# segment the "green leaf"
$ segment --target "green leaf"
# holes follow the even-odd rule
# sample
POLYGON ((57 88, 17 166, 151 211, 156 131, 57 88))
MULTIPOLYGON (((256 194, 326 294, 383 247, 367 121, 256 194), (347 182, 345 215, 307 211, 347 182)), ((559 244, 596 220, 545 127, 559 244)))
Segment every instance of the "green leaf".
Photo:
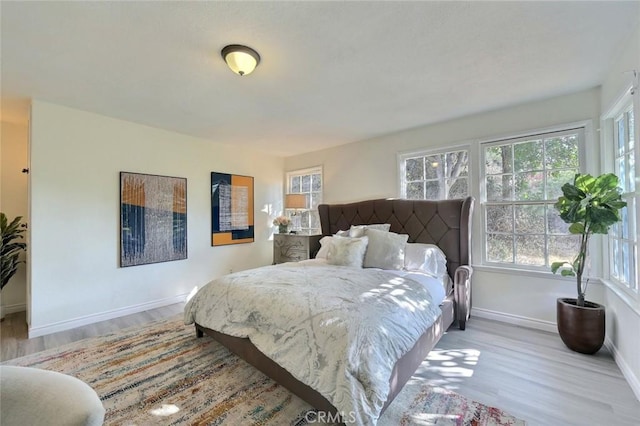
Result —
POLYGON ((562 276, 575 276, 575 271, 574 266, 570 263, 565 261, 563 262, 553 262, 551 266, 552 273, 556 274, 559 270, 562 276))
POLYGON ((568 200, 577 200, 583 197, 584 196, 584 192, 582 191, 574 185, 573 185, 569 183, 565 183, 561 188, 564 195, 568 200))
POLYGON ((594 184, 596 180, 592 175, 588 174, 577 174, 574 179, 574 185, 578 188, 585 193, 588 193, 592 191, 594 184))
POLYGON ((608 204, 617 200, 620 200, 620 195, 621 193, 618 188, 613 189, 615 190, 608 190, 599 196, 599 201, 601 205, 608 205, 608 204))
POLYGON ((610 226, 600 223, 595 223, 591 225, 590 229, 591 233, 596 234, 608 234, 608 233, 610 226))
POLYGON ((559 268, 566 264, 568 264, 568 262, 553 262, 551 266, 551 272, 555 274, 559 268))
POLYGON ((561 213, 560 216, 566 223, 571 223, 578 222, 584 219, 584 215, 580 214, 580 203, 571 203, 566 206, 561 213))
POLYGON ((603 191, 616 189, 618 187, 619 181, 618 177, 615 174, 609 173, 608 174, 604 174, 596 178, 594 184, 594 190, 603 191))
POLYGON ((592 207, 589 212, 589 218, 591 223, 601 225, 607 227, 619 221, 618 213, 609 209, 603 208, 598 208, 592 207))
MULTIPOLYGON (((616 201, 611 201, 607 202, 607 204, 610 208, 619 210, 627 206, 627 202, 626 201, 622 201, 614 200, 616 201)), ((618 199, 619 198, 621 197, 620 194, 617 194, 618 199)))
POLYGON ((572 234, 581 234, 583 233, 585 229, 583 224, 579 222, 575 223, 572 223, 569 227, 569 232, 572 234))

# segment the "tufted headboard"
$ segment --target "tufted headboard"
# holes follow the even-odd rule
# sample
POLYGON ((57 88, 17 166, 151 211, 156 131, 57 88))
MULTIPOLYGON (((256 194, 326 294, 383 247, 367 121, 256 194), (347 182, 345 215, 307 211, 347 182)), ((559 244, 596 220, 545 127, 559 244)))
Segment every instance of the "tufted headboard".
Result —
POLYGON ((471 233, 471 224, 474 202, 473 196, 463 199, 433 201, 423 200, 383 199, 369 200, 345 204, 323 204, 318 206, 321 224, 322 234, 326 236, 335 234, 338 230, 347 230, 352 225, 387 223, 391 224, 390 232, 409 235, 408 242, 436 244, 441 248, 447 257, 449 274, 452 278, 458 265, 470 265, 471 233))

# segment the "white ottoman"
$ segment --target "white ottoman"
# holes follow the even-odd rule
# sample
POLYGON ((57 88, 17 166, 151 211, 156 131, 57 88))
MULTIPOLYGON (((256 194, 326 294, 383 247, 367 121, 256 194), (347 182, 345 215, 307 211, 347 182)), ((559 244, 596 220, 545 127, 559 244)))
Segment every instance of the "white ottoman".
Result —
POLYGON ((84 426, 103 425, 105 410, 97 394, 89 385, 74 377, 60 373, 33 368, 9 366, 2 365, 0 369, 0 426, 27 425, 33 426, 46 425, 84 426))

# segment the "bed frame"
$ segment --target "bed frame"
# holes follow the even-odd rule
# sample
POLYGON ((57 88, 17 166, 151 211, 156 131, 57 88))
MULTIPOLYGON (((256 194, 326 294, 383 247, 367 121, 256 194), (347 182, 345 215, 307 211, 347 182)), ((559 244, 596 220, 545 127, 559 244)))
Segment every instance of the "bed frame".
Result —
MULTIPOLYGON (((347 230, 352 225, 391 223, 390 231, 409 235, 408 242, 436 244, 444 251, 448 261, 448 271, 454 283, 454 287, 441 306, 443 313, 439 318, 419 339, 412 349, 396 362, 390 380, 390 391, 382 412, 387 408, 448 328, 456 321, 460 329, 464 331, 471 307, 471 277, 473 272, 470 263, 471 237, 471 222, 474 200, 471 196, 465 199, 436 201, 389 199, 370 200, 346 204, 319 205, 319 212, 323 235, 332 235, 341 230, 347 230)), ((207 334, 265 374, 320 411, 330 412, 335 415, 338 411, 324 396, 296 379, 288 372, 257 349, 248 338, 233 337, 201 326, 195 323, 196 335, 200 337, 207 334)))

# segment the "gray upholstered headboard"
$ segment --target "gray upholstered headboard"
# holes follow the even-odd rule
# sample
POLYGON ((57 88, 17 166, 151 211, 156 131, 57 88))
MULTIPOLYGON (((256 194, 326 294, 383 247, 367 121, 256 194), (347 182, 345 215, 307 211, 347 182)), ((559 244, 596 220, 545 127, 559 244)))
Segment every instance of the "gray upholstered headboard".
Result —
POLYGON ((452 278, 458 265, 470 265, 471 233, 471 221, 474 203, 473 197, 462 199, 437 201, 394 199, 383 199, 369 200, 345 204, 323 204, 318 207, 323 235, 332 235, 341 230, 347 230, 352 225, 383 223, 391 224, 390 232, 410 235, 407 242, 414 242, 436 244, 441 248, 447 257, 449 274, 452 278))

